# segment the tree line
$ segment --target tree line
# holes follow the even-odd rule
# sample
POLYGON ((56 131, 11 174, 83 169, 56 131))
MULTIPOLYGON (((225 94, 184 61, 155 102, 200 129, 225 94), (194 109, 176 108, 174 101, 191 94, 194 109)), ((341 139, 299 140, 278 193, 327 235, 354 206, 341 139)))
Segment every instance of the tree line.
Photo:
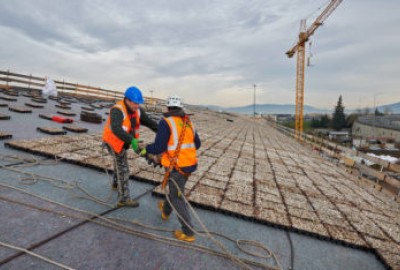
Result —
MULTIPOLYGON (((319 119, 313 118, 310 124, 311 128, 331 128, 338 131, 345 128, 351 128, 358 115, 363 114, 360 109, 356 114, 351 114, 347 116, 344 111, 345 108, 343 104, 342 96, 340 95, 331 117, 327 114, 322 115, 319 119)), ((388 107, 383 114, 377 107, 373 113, 377 116, 382 116, 386 114, 390 113, 388 107)), ((364 114, 369 114, 370 112, 368 108, 364 111, 364 114)))
MULTIPOLYGON (((343 100, 341 95, 340 95, 336 105, 332 114, 324 114, 319 117, 314 117, 310 120, 303 122, 304 131, 321 128, 332 129, 338 131, 345 129, 350 129, 356 120, 359 115, 367 115, 371 113, 371 111, 368 107, 363 110, 357 108, 356 112, 349 115, 345 115, 345 108, 343 104, 343 100)), ((378 108, 376 108, 373 114, 377 116, 381 116, 386 115, 391 113, 390 108, 386 107, 384 113, 380 112, 378 108)), ((294 121, 284 123, 285 127, 286 126, 294 129, 294 121)))

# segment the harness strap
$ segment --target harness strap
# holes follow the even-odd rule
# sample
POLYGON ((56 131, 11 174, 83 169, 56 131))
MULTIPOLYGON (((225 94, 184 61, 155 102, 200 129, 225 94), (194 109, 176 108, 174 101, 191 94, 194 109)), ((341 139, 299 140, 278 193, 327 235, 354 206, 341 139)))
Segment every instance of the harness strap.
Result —
POLYGON ((190 176, 190 173, 187 173, 182 170, 177 164, 178 157, 180 152, 183 141, 185 134, 187 124, 190 123, 189 117, 186 114, 183 118, 183 125, 181 133, 179 137, 178 144, 175 152, 173 157, 170 157, 167 152, 168 157, 170 161, 170 165, 166 171, 164 178, 162 182, 162 189, 164 189, 169 179, 169 177, 173 169, 175 169, 186 178, 190 176))

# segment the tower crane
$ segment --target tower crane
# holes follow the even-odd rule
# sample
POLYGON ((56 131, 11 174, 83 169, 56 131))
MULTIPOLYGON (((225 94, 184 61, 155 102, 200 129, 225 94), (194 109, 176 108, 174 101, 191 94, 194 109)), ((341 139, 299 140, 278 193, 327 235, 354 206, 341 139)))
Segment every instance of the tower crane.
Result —
POLYGON ((298 140, 301 140, 303 129, 303 118, 304 96, 304 82, 305 60, 305 46, 310 36, 312 36, 318 27, 322 25, 323 23, 336 8, 341 4, 343 0, 331 0, 327 6, 322 12, 315 20, 310 27, 306 30, 306 23, 305 19, 301 20, 300 26, 300 30, 298 42, 289 50, 286 53, 289 58, 293 57, 297 51, 297 64, 296 91, 295 133, 298 140))

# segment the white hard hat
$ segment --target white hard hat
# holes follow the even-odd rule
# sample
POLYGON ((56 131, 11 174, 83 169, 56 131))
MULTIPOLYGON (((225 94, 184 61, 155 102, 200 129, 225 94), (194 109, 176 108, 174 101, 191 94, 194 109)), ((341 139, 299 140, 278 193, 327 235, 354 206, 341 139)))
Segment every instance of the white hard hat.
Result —
POLYGON ((181 98, 178 96, 171 96, 167 98, 167 107, 176 107, 183 108, 183 106, 181 102, 181 98))

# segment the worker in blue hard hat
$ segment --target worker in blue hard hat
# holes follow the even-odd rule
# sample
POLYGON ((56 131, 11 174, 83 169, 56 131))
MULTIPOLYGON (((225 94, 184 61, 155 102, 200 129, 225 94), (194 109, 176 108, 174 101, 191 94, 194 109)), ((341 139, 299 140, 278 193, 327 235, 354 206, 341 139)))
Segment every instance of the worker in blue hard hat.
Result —
POLYGON ((114 176, 112 186, 113 190, 118 190, 118 207, 128 206, 133 207, 139 206, 138 202, 131 199, 130 194, 128 180, 129 182, 129 168, 127 158, 127 150, 131 147, 135 152, 139 150, 138 147, 139 132, 140 124, 146 126, 155 132, 157 132, 157 123, 149 118, 143 109, 139 105, 144 103, 143 97, 140 89, 132 85, 131 87, 127 88, 124 95, 124 99, 119 101, 110 109, 110 113, 103 131, 103 140, 109 152, 114 157, 114 176))

